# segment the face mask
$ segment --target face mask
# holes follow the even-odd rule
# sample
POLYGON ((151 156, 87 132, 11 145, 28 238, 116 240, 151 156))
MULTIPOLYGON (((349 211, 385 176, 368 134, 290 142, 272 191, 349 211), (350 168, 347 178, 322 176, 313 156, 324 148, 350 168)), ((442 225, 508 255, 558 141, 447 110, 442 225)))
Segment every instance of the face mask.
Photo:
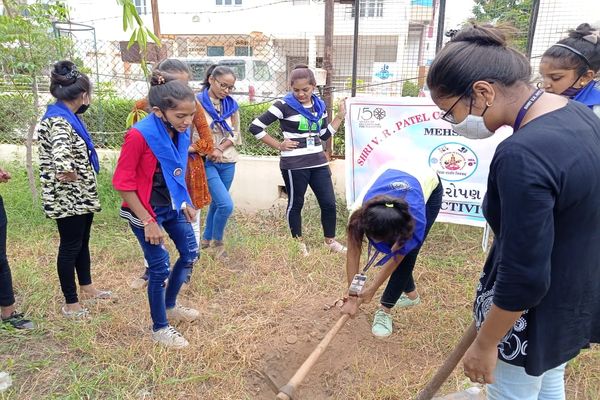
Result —
POLYGON ((163 116, 161 119, 162 121, 168 129, 169 129, 174 133, 179 133, 172 123, 166 118, 166 114, 165 112, 161 110, 163 116))
POLYGON ((578 82, 582 75, 579 75, 572 84, 572 85, 563 91, 560 95, 567 97, 572 100, 583 88, 583 86, 579 88, 572 87, 578 82))
POLYGON ((86 112, 89 108, 90 104, 82 104, 75 112, 75 114, 82 114, 86 112))
POLYGON ((457 124, 452 124, 452 128, 460 135, 465 137, 469 139, 484 139, 489 137, 495 134, 487 128, 484 122, 483 116, 478 116, 469 114, 463 121, 457 124))
POLYGON ((579 94, 579 93, 583 88, 584 87, 576 88, 571 86, 563 91, 561 94, 561 95, 570 98, 568 99, 572 99, 579 94))

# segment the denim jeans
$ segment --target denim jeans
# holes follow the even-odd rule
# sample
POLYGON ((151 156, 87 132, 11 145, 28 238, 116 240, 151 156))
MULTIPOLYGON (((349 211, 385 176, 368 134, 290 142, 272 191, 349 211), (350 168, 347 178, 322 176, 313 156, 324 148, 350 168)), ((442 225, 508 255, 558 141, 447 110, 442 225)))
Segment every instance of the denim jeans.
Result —
POLYGON ((566 363, 547 371, 540 376, 534 376, 528 375, 523 367, 515 366, 500 360, 498 360, 494 374, 495 378, 495 384, 488 384, 486 388, 488 400, 565 400, 564 376, 566 363))
POLYGON ((214 163, 207 159, 205 167, 208 185, 212 200, 207 214, 203 236, 203 240, 212 240, 223 241, 224 232, 228 219, 233 211, 233 202, 229 192, 235 173, 235 163, 214 163))
POLYGON ((198 254, 198 247, 191 224, 187 221, 183 213, 173 210, 169 207, 154 207, 157 222, 169 236, 174 243, 180 256, 175 263, 169 275, 169 269, 170 265, 169 254, 164 245, 153 245, 145 240, 144 229, 130 224, 131 229, 137 238, 143 250, 144 257, 148 264, 148 296, 151 316, 153 323, 153 330, 156 331, 169 325, 165 311, 175 307, 177 297, 182 285, 190 273, 198 254), (164 281, 169 278, 166 289, 164 281))

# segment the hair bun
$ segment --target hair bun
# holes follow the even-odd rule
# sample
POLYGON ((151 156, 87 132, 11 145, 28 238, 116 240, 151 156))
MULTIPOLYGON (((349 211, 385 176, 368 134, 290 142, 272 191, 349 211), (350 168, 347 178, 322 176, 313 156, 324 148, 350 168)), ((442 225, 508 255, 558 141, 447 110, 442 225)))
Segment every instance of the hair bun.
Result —
POLYGON ((153 86, 157 86, 162 85, 174 79, 173 78, 170 74, 169 74, 159 70, 154 70, 151 77, 150 81, 150 85, 153 86))
POLYGON ((292 70, 303 69, 309 69, 308 65, 304 64, 296 64, 293 68, 292 70))
POLYGON ((73 62, 67 60, 63 61, 60 61, 55 64, 51 73, 51 81, 56 83, 62 86, 68 86, 74 83, 81 75, 76 66, 73 62))
POLYGON ((569 38, 581 40, 585 40, 595 45, 600 43, 600 34, 599 30, 593 27, 587 23, 582 23, 575 29, 569 31, 569 38))
POLYGON ((489 25, 478 25, 474 24, 454 33, 452 36, 451 42, 468 42, 484 46, 493 46, 506 47, 507 43, 506 36, 502 29, 489 25))

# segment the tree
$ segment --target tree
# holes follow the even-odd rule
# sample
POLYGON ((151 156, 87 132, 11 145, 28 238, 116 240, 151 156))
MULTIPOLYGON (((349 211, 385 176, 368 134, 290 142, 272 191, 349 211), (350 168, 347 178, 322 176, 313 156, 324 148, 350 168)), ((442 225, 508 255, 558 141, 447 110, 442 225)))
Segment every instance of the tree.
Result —
POLYGON ((36 181, 33 170, 33 140, 36 126, 42 106, 40 102, 40 77, 47 75, 48 68, 60 57, 63 39, 57 38, 53 33, 53 22, 68 19, 68 13, 66 7, 60 3, 43 3, 39 0, 32 4, 27 5, 15 0, 1 0, 4 7, 4 15, 0 15, 0 70, 10 89, 8 93, 2 93, 1 96, 12 96, 12 100, 19 100, 19 108, 16 112, 26 126, 26 165, 30 188, 35 203, 37 196, 36 181))
POLYGON ((150 38, 160 47, 160 40, 152 31, 145 27, 142 20, 137 11, 135 5, 132 0, 117 0, 118 4, 122 5, 123 9, 123 31, 133 30, 128 45, 128 50, 135 43, 137 43, 139 47, 141 55, 141 67, 147 77, 149 73, 147 66, 147 47, 148 39, 150 38))
POLYGON ((501 24, 511 26, 516 31, 511 41, 513 46, 524 52, 527 45, 527 38, 532 10, 533 0, 474 0, 473 13, 475 17, 475 22, 501 24))

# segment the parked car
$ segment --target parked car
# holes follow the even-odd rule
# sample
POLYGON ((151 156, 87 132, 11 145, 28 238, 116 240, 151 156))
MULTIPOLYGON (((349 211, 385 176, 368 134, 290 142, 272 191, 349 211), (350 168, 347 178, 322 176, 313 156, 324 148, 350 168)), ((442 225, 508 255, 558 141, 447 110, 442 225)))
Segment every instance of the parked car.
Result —
POLYGON ((244 101, 267 101, 276 96, 276 89, 277 85, 272 72, 267 62, 253 57, 247 57, 215 57, 193 58, 178 58, 188 64, 192 73, 192 78, 189 84, 196 91, 200 91, 207 69, 213 64, 224 65, 230 67, 234 72, 237 79, 235 85, 236 89, 232 94, 236 99, 244 101))

